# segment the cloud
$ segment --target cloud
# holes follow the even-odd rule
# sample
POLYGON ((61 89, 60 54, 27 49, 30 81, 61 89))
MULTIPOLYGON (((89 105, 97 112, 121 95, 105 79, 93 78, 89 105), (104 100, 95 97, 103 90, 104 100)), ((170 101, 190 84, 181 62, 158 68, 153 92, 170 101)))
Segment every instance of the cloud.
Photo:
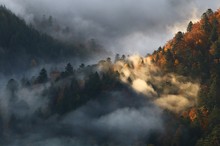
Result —
MULTIPOLYGON (((58 146, 65 145, 87 146, 96 145, 100 146, 105 145, 122 145, 120 146, 134 145, 139 142, 147 142, 152 133, 160 135, 164 129, 164 109, 174 113, 178 114, 185 110, 194 106, 197 104, 197 95, 200 89, 198 83, 190 81, 188 78, 171 73, 164 73, 150 61, 150 57, 144 58, 136 55, 131 56, 126 59, 119 59, 115 64, 105 61, 100 61, 96 68, 100 73, 103 71, 113 70, 119 73, 119 78, 125 85, 122 90, 115 88, 106 90, 78 108, 64 115, 51 115, 48 106, 49 103, 47 99, 51 97, 44 93, 50 88, 50 84, 39 86, 34 86, 30 89, 19 87, 13 96, 9 96, 13 94, 6 94, 5 89, 0 92, 1 113, 0 115, 3 121, 2 132, 0 135, 1 139, 0 144, 6 145, 31 145, 35 146, 52 145, 58 146), (37 111, 42 111, 46 117, 39 115, 37 111), (7 140, 7 136, 14 140, 7 140), (10 101, 12 97, 14 100, 10 101), (10 120, 14 118, 16 120, 10 120)), ((59 81, 53 86, 63 86, 59 81)), ((65 80, 65 85, 71 79, 69 78, 65 80)), ((0 82, 1 87, 5 87, 6 81, 4 85, 0 82)), ((84 71, 87 72, 86 68, 84 71)))
POLYGON ((197 103, 197 98, 200 88, 199 83, 191 81, 185 77, 172 73, 164 73, 156 66, 150 61, 150 57, 144 58, 139 57, 141 56, 134 55, 136 56, 131 56, 124 60, 120 60, 113 65, 114 70, 120 74, 120 80, 128 85, 133 88, 136 92, 144 95, 161 108, 169 110, 175 113, 179 113, 187 109, 196 105, 197 103))
MULTIPOLYGON (((18 115, 15 115, 16 122, 13 122, 14 126, 10 125, 3 128, 3 139, 0 143, 4 145, 26 145, 41 146, 45 145, 52 146, 52 145, 59 146, 65 146, 74 145, 78 146, 105 145, 118 145, 125 146, 134 144, 140 141, 147 140, 152 132, 159 132, 163 131, 163 127, 162 110, 151 103, 146 98, 131 91, 126 92, 120 91, 113 91, 101 95, 95 100, 90 101, 79 108, 65 115, 60 116, 56 115, 53 115, 47 118, 39 118, 34 112, 28 117, 20 117, 21 109, 16 107, 18 115), (10 136, 11 141, 7 141, 7 136, 10 136)), ((41 100, 39 101, 32 100, 32 104, 42 102, 41 106, 45 102, 41 100)), ((26 96, 26 98, 35 98, 34 94, 30 96, 26 96)), ((30 100, 28 104, 30 106, 30 100)))
POLYGON ((4 4, 17 14, 25 18, 29 22, 35 17, 42 17, 44 14, 48 16, 51 15, 61 24, 65 26, 69 26, 73 31, 73 37, 96 38, 108 49, 112 50, 114 52, 124 53, 141 52, 146 54, 164 43, 172 36, 173 30, 177 31, 179 29, 181 30, 189 19, 196 19, 208 8, 216 9, 220 1, 216 0, 207 3, 205 0, 165 0, 151 1, 141 0, 137 1, 129 0, 110 1, 106 0, 65 0, 61 1, 47 0, 0 0, 0 3, 4 4))
POLYGON ((132 84, 132 88, 136 90, 138 92, 143 93, 148 96, 151 97, 157 95, 157 94, 154 90, 151 85, 147 84, 146 81, 139 79, 137 79, 133 81, 132 84))
POLYGON ((156 104, 161 107, 168 110, 173 111, 177 113, 178 113, 187 108, 193 106, 189 100, 183 96, 179 95, 164 95, 159 98, 155 100, 155 104, 156 104))
POLYGON ((162 111, 158 108, 149 102, 148 103, 147 99, 139 95, 134 94, 127 98, 128 95, 122 92, 107 93, 115 98, 109 100, 108 97, 101 97, 105 99, 101 101, 99 100, 90 102, 77 110, 67 115, 62 122, 63 123, 72 126, 74 133, 77 133, 78 138, 88 141, 88 139, 95 139, 93 140, 100 144, 109 143, 123 145, 129 145, 133 144, 139 140, 143 139, 147 140, 151 131, 162 131, 163 128, 162 111))

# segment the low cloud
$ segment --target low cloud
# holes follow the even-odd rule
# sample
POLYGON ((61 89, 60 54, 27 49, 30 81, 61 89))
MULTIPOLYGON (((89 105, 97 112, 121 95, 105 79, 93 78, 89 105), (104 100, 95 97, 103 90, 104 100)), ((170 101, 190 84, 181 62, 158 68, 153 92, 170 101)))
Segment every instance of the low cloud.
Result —
POLYGON ((216 10, 219 3, 219 1, 215 0, 211 2, 207 2, 204 0, 195 0, 191 1, 187 0, 168 0, 150 1, 142 0, 138 1, 126 0, 119 1, 93 0, 83 0, 79 1, 75 0, 65 0, 61 1, 45 0, 0 0, 0 3, 5 5, 17 14, 24 18, 28 23, 33 21, 34 18, 42 18, 44 14, 46 17, 53 16, 54 20, 59 23, 63 27, 68 26, 72 33, 71 37, 75 38, 82 38, 89 39, 94 38, 98 40, 105 48, 114 53, 149 53, 163 44, 177 32, 175 31, 183 30, 191 19, 195 20, 200 18, 201 14, 209 8, 216 10))
POLYGON ((132 87, 136 91, 144 95, 149 98, 150 97, 153 102, 160 107, 167 109, 176 113, 178 113, 197 104, 197 99, 198 93, 200 89, 199 83, 190 81, 185 77, 171 73, 164 73, 157 67, 151 62, 149 57, 145 58, 135 55, 137 56, 131 56, 124 60, 118 60, 114 66, 114 70, 119 71, 121 81, 126 83, 132 87))

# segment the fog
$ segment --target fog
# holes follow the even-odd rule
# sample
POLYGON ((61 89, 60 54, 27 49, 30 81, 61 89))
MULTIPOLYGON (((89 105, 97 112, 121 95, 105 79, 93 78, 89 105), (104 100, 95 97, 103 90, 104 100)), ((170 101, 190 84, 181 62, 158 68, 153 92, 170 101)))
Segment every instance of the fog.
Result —
POLYGON ((120 78, 122 82, 124 82, 130 86, 138 93, 140 93, 146 96, 158 106, 164 109, 166 109, 176 113, 180 113, 188 108, 197 105, 197 98, 200 87, 199 82, 195 81, 179 75, 173 73, 169 73, 165 74, 161 71, 161 69, 154 65, 151 61, 150 57, 143 58, 136 55, 128 57, 127 62, 119 60, 114 66, 115 70, 120 73, 120 78))
POLYGON ((146 98, 143 96, 131 91, 127 92, 121 91, 108 91, 100 95, 95 99, 88 102, 79 108, 64 115, 51 115, 47 118, 40 117, 37 113, 40 111, 47 114, 48 110, 48 97, 43 96, 43 92, 51 85, 48 84, 44 85, 40 85, 31 89, 19 87, 17 93, 12 93, 7 90, 8 87, 1 90, 0 100, 2 129, 0 143, 7 146, 20 146, 31 145, 35 146, 52 145, 60 146, 77 145, 81 146, 86 145, 115 145, 126 146, 131 145, 148 140, 152 132, 163 132, 163 127, 162 110, 156 106, 146 98))
MULTIPOLYGON (((70 34, 66 36, 52 31, 48 33, 56 38, 60 38, 70 40, 87 40, 94 39, 98 41, 108 52, 126 54, 141 54, 141 56, 136 55, 123 59, 116 60, 114 64, 104 61, 97 64, 97 72, 105 72, 111 69, 119 73, 119 80, 123 85, 123 90, 107 91, 100 93, 94 100, 90 100, 78 108, 63 115, 54 114, 50 115, 49 102, 49 98, 43 94, 51 86, 52 82, 46 84, 33 86, 32 88, 26 88, 19 85, 13 85, 9 92, 7 84, 11 77, 18 81, 24 76, 28 78, 38 75, 39 69, 44 67, 48 70, 54 67, 61 71, 65 63, 40 65, 34 69, 10 76, 0 76, 0 144, 8 146, 26 146, 24 145, 42 146, 46 145, 50 146, 66 146, 70 145, 79 146, 101 146, 106 145, 115 146, 146 145, 145 142, 149 140, 152 133, 163 133, 164 128, 164 111, 179 115, 184 111, 197 105, 197 96, 200 89, 200 83, 191 79, 172 73, 164 73, 150 61, 149 57, 141 58, 165 43, 170 38, 179 30, 184 31, 187 24, 190 20, 196 21, 207 8, 217 9, 219 2, 218 0, 213 0, 211 3, 204 0, 162 0, 155 1, 145 0, 136 1, 128 0, 115 0, 109 1, 105 0, 65 0, 61 1, 47 0, 0 0, 0 4, 4 5, 14 12, 28 23, 35 23, 35 19, 40 19, 45 15, 47 17, 51 15, 56 23, 61 25, 63 28, 70 27, 70 34), (46 115, 38 115, 39 111, 46 115)), ((70 59, 74 64, 74 68, 78 67, 80 62, 70 59)), ((86 77, 86 73, 81 72, 79 79, 86 77)), ((87 59, 88 64, 97 61, 87 59)), ((101 54, 95 59, 105 58, 101 54)))
POLYGON ((215 10, 219 7, 219 0, 212 0, 211 2, 204 0, 160 0, 156 1, 144 0, 137 1, 129 0, 112 1, 104 0, 65 0, 61 1, 47 0, 0 0, 0 3, 4 5, 23 18, 30 24, 36 18, 41 19, 44 15, 47 17, 52 16, 55 20, 58 23, 63 27, 67 26, 70 28, 71 32, 70 38, 74 38, 76 40, 80 38, 89 39, 93 38, 98 40, 109 52, 115 53, 134 54, 132 53, 145 54, 150 53, 162 45, 175 34, 179 30, 184 31, 187 25, 190 20, 195 21, 199 19, 203 12, 205 12, 209 7, 215 10))

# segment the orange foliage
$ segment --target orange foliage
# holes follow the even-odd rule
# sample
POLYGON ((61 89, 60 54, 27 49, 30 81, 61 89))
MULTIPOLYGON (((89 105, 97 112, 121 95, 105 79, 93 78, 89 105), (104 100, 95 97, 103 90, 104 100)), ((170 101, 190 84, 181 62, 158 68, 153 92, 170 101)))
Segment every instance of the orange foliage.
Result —
POLYGON ((179 60, 177 59, 175 59, 174 65, 177 66, 179 64, 179 60))
POLYGON ((197 113, 195 108, 192 108, 189 113, 189 117, 192 122, 194 122, 197 117, 197 113))
MULTIPOLYGON (((179 40, 175 37, 167 42, 163 47, 163 51, 159 51, 155 53, 152 57, 155 61, 156 59, 156 64, 162 67, 167 63, 165 56, 162 52, 166 53, 168 49, 172 49, 171 53, 172 52, 175 58, 182 57, 181 62, 177 58, 174 62, 174 66, 178 66, 180 63, 184 64, 187 59, 186 60, 184 59, 190 56, 188 55, 192 55, 193 58, 196 58, 200 56, 201 52, 209 53, 210 55, 214 55, 215 51, 215 46, 208 46, 211 44, 208 42, 210 39, 210 33, 212 32, 205 32, 202 26, 204 22, 204 19, 201 19, 201 20, 193 24, 192 29, 190 32, 183 33, 183 38, 179 40), (197 50, 200 49, 200 51, 197 50)), ((208 18, 212 28, 213 27, 213 23, 216 18, 220 23, 220 9, 213 14, 208 17, 208 18)), ((217 31, 220 37, 220 24, 219 22, 217 27, 217 31)), ((220 59, 216 59, 212 61, 215 63, 220 63, 220 59)), ((197 63, 192 65, 196 68, 200 65, 197 63)))
POLYGON ((173 44, 173 40, 171 40, 166 43, 168 44, 165 44, 164 49, 165 52, 167 52, 167 50, 172 48, 173 44))

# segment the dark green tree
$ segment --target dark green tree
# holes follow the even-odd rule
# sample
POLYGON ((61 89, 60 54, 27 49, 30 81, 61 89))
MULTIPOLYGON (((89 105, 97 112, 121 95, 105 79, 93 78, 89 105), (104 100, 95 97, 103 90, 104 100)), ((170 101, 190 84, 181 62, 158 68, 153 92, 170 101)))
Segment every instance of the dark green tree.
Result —
POLYGON ((183 34, 180 30, 175 36, 175 39, 178 41, 182 40, 183 36, 183 34))
POLYGON ((218 39, 217 24, 216 20, 215 23, 213 20, 213 26, 210 37, 210 40, 213 42, 217 41, 218 39))
POLYGON ((125 57, 127 56, 123 55, 121 57, 122 60, 125 60, 127 58, 125 57))
POLYGON ((10 79, 7 84, 7 87, 6 88, 9 94, 10 100, 13 100, 16 96, 15 97, 17 90, 18 92, 18 86, 19 86, 17 81, 13 79, 10 79))
POLYGON ((69 63, 68 63, 65 68, 65 74, 68 76, 72 74, 73 74, 73 68, 71 64, 69 63))
POLYGON ((168 49, 166 53, 165 51, 165 58, 167 62, 166 65, 167 69, 171 71, 172 69, 173 71, 173 67, 174 61, 173 55, 170 49, 168 49))
POLYGON ((106 60, 107 62, 111 64, 112 62, 111 63, 111 58, 109 56, 106 60))
POLYGON ((212 15, 213 13, 212 9, 207 9, 206 14, 208 16, 212 15))
POLYGON ((91 95, 93 96, 99 93, 101 89, 101 80, 98 73, 96 72, 94 73, 93 73, 89 75, 89 79, 86 81, 85 85, 85 89, 86 95, 87 93, 90 97, 91 95))
POLYGON ((81 69, 85 67, 85 64, 83 63, 79 66, 81 69))
POLYGON ((202 16, 202 21, 203 19, 202 25, 202 29, 206 32, 210 32, 211 24, 210 26, 209 19, 206 13, 205 12, 202 16))
POLYGON ((192 21, 190 21, 187 27, 187 32, 190 32, 192 29, 193 25, 192 21))
POLYGON ((120 56, 121 55, 117 54, 116 53, 114 62, 118 62, 116 61, 120 60, 120 56))
POLYGON ((39 84, 43 83, 46 83, 48 81, 48 77, 47 72, 45 68, 42 68, 40 72, 38 77, 37 78, 37 83, 41 83, 39 84))

